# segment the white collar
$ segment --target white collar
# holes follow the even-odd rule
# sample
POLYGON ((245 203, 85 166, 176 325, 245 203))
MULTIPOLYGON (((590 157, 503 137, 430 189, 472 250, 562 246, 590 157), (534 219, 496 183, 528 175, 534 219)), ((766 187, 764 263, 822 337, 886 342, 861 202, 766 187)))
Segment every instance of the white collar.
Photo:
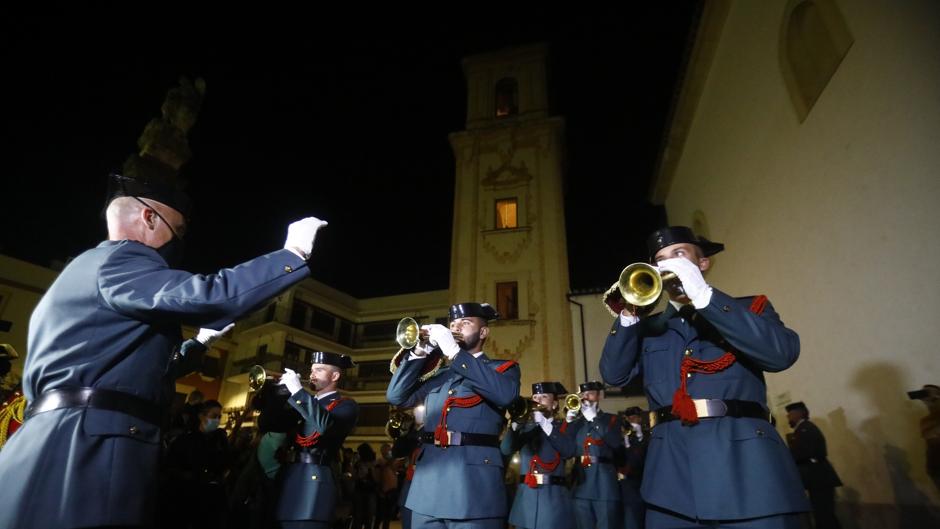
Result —
POLYGON ((478 358, 484 354, 484 352, 482 351, 479 352, 472 355, 474 358, 478 358))
POLYGON ((316 397, 318 400, 322 400, 324 398, 337 392, 336 390, 334 390, 321 394, 317 394, 316 397))

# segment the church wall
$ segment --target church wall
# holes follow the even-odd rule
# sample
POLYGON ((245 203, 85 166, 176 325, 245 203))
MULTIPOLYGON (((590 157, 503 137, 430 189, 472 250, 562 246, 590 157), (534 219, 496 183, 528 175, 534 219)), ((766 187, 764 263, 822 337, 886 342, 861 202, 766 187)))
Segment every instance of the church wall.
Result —
POLYGON ((939 329, 937 319, 940 203, 940 30, 940 4, 930 1, 900 2, 841 0, 836 3, 855 41, 802 123, 794 110, 780 66, 780 29, 790 1, 732 2, 665 202, 671 224, 697 225, 710 239, 726 243, 727 250, 717 256, 708 282, 733 295, 767 294, 786 324, 801 334, 802 358, 786 372, 768 375, 769 399, 777 418, 784 418, 782 406, 790 401, 804 400, 828 440, 831 459, 845 484, 836 494, 860 526, 908 526, 913 513, 940 509, 940 492, 925 473, 925 446, 918 427, 926 406, 908 399, 905 391, 940 382, 939 329), (860 523, 864 509, 879 513, 860 523))

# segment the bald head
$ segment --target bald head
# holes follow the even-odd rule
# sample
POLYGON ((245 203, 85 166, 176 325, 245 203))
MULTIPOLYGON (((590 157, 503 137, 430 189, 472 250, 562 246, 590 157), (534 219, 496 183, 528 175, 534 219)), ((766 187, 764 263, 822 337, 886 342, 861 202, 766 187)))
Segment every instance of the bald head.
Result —
POLYGON ((119 197, 111 201, 106 211, 106 215, 109 240, 133 240, 154 248, 159 248, 172 239, 175 233, 182 237, 186 228, 185 220, 181 214, 172 208, 153 199, 130 197, 119 197))

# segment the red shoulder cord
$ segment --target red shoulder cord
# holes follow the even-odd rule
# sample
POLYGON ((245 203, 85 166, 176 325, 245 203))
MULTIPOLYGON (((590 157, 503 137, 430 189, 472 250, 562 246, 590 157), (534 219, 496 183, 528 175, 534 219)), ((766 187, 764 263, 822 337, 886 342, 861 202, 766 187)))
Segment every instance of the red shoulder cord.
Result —
MULTIPOLYGON (((687 390, 687 379, 690 372, 710 374, 722 371, 732 365, 737 359, 732 352, 728 351, 718 359, 711 361, 700 360, 689 357, 683 358, 680 370, 680 385, 674 394, 671 412, 678 417, 684 425, 693 425, 699 422, 698 416, 692 399, 687 390)), ((764 310, 767 300, 765 295, 755 297, 749 309, 752 313, 760 315, 764 310)))
POLYGON ((555 451, 554 459, 547 461, 543 461, 539 455, 535 455, 530 459, 528 471, 525 477, 525 484, 532 488, 536 488, 538 485, 534 472, 537 466, 542 470, 542 474, 551 474, 558 466, 561 461, 560 455, 558 451, 555 451))
POLYGON ((437 442, 441 447, 445 447, 449 446, 449 441, 447 433, 447 428, 446 419, 451 407, 466 408, 475 406, 482 402, 482 398, 478 395, 473 395, 466 397, 448 397, 445 401, 438 426, 435 428, 434 437, 437 442))
MULTIPOLYGON (((295 438, 295 442, 302 447, 307 448, 314 445, 319 441, 320 433, 316 431, 307 436, 303 436, 298 433, 295 438)), ((326 411, 332 412, 339 403, 348 399, 342 397, 329 403, 326 407, 326 411)))

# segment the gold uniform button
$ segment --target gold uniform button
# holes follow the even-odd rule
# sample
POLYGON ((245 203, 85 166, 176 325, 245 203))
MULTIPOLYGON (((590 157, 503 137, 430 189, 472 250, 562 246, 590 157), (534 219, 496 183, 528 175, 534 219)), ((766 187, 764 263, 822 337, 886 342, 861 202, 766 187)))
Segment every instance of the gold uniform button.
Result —
POLYGON ((490 459, 486 458, 483 460, 484 464, 490 464, 490 459))
POLYGON ((446 409, 447 412, 450 412, 451 410, 450 406, 449 408, 448 406, 446 409))
POLYGON ((725 305, 720 309, 724 312, 730 312, 731 308, 729 307, 731 306, 725 305))
POLYGON ((467 369, 467 365, 464 363, 465 364, 461 364, 461 366, 463 369, 467 369))
POLYGON ((302 404, 302 402, 303 401, 299 400, 294 401, 299 405, 300 404, 302 404))
POLYGON ((139 432, 139 428, 136 426, 131 426, 128 431, 130 435, 137 435, 139 432))
POLYGON ((610 332, 611 335, 615 335, 617 332, 617 330, 616 329, 612 329, 610 332))
POLYGON ((318 479, 316 475, 312 475, 312 480, 316 480, 318 479))
POLYGON ((686 378, 690 378, 692 377, 692 373, 687 373, 686 378))
POLYGON ((688 348, 684 351, 684 355, 687 356, 691 356, 693 352, 692 348, 688 348))
POLYGON ((293 270, 291 266, 289 265, 285 265, 284 270, 287 273, 291 273, 293 270))
POLYGON ((450 395, 453 395, 455 392, 456 391, 452 389, 448 391, 449 396, 450 395))

